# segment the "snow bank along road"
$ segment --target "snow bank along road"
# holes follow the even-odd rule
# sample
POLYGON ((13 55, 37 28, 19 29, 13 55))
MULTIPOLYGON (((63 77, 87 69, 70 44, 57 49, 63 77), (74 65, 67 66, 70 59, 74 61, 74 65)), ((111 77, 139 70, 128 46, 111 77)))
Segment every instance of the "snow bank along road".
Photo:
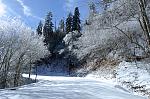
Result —
POLYGON ((110 84, 109 84, 92 79, 88 78, 64 77, 52 77, 40 76, 37 78, 41 80, 40 81, 36 83, 31 84, 20 87, 15 90, 3 89, 5 90, 0 90, 0 99, 147 99, 147 98, 139 96, 136 96, 130 93, 124 91, 120 89, 114 87, 114 85, 110 84))

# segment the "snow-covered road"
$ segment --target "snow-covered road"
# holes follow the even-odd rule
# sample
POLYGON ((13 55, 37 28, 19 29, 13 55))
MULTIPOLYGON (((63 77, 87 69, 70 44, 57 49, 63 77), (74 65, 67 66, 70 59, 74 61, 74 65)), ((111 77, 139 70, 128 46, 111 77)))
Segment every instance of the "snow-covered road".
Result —
POLYGON ((36 83, 27 85, 20 87, 15 90, 11 90, 7 89, 3 90, 0 90, 0 99, 146 99, 146 98, 138 96, 132 95, 134 94, 129 93, 117 88, 112 84, 105 83, 103 82, 88 78, 69 77, 49 77, 39 76, 38 80, 39 79, 43 79, 36 83))

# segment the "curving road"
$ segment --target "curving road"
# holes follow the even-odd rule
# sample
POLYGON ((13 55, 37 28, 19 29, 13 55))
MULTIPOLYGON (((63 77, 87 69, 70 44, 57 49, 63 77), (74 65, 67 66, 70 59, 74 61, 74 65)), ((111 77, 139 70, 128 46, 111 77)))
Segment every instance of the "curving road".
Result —
POLYGON ((133 95, 133 94, 126 92, 121 89, 119 89, 110 84, 94 80, 93 80, 89 78, 85 78, 67 77, 51 77, 39 76, 38 79, 42 79, 37 83, 31 84, 20 87, 15 90, 11 90, 7 89, 4 90, 0 90, 0 99, 148 99, 143 97, 133 95))

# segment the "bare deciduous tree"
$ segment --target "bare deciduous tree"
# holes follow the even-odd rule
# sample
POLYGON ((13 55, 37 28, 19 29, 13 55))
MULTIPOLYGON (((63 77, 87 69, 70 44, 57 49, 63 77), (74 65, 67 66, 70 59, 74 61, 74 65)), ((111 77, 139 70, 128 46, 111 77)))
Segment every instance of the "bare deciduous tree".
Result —
POLYGON ((20 83, 20 79, 22 72, 26 72, 28 71, 30 76, 33 63, 32 65, 32 63, 41 58, 48 53, 48 52, 45 46, 44 46, 42 37, 40 37, 40 38, 33 34, 32 30, 22 23, 20 20, 16 19, 8 19, 10 18, 4 20, 0 20, 0 38, 1 36, 0 43, 0 70, 1 74, 0 75, 0 80, 3 82, 0 82, 3 85, 2 88, 8 87, 7 84, 11 81, 8 81, 10 74, 13 75, 11 79, 12 80, 13 78, 14 85, 15 87, 19 85, 20 83))

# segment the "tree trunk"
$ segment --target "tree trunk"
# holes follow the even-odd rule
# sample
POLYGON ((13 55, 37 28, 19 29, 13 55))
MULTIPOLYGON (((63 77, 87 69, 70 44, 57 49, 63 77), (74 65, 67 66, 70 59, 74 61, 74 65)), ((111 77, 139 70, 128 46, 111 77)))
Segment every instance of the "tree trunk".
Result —
POLYGON ((146 5, 147 5, 145 0, 139 0, 139 4, 141 16, 142 18, 141 17, 141 21, 143 24, 144 32, 147 38, 148 45, 150 46, 150 34, 149 36, 150 30, 150 24, 146 11, 146 5))
POLYGON ((19 84, 20 72, 20 63, 22 62, 18 62, 16 67, 16 71, 14 79, 14 87, 17 87, 19 84))
POLYGON ((16 69, 14 80, 14 87, 17 87, 19 84, 20 77, 21 69, 21 64, 23 57, 25 54, 26 53, 22 53, 19 58, 18 63, 16 65, 15 71, 16 69))
POLYGON ((29 79, 31 75, 32 64, 31 63, 31 59, 30 57, 30 61, 29 66, 30 64, 29 69, 29 79))

